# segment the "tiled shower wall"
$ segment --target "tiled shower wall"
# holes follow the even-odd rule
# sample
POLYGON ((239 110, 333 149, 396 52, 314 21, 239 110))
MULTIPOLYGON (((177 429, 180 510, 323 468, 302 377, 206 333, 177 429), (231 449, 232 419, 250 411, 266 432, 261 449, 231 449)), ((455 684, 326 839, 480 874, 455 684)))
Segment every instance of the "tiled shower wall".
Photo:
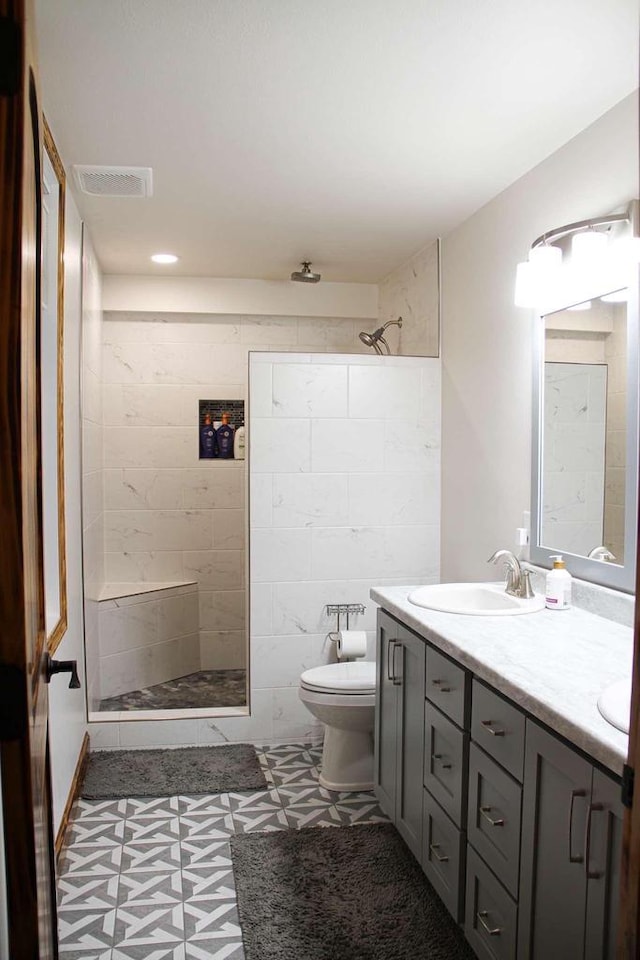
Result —
POLYGON ((186 314, 105 313, 102 356, 104 419, 105 574, 107 582, 164 581, 196 581, 199 585, 201 667, 233 668, 245 666, 245 473, 243 461, 198 460, 198 399, 246 399, 249 350, 371 351, 357 340, 360 329, 373 329, 375 320, 186 314))
POLYGON ((88 702, 92 705, 100 696, 99 636, 99 598, 104 581, 103 436, 102 375, 102 338, 101 281, 99 269, 88 236, 85 231, 83 255, 82 336, 82 470, 83 568, 85 603, 85 640, 88 702))
POLYGON ((371 585, 435 582, 439 579, 440 523, 440 360, 424 358, 255 353, 250 357, 251 641, 251 682, 252 710, 266 739, 311 738, 319 732, 317 723, 298 698, 299 675, 304 669, 330 661, 336 654, 326 635, 336 625, 325 613, 327 603, 365 603, 366 615, 354 619, 351 626, 368 631, 368 659, 374 659, 375 607, 368 595, 371 585))

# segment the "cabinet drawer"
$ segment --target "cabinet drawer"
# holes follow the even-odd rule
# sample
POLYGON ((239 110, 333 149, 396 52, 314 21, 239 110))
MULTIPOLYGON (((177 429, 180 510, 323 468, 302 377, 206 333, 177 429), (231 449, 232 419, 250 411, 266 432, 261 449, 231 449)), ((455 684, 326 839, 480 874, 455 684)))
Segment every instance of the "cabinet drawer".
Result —
POLYGON ((521 787, 492 760, 473 743, 470 748, 469 767, 468 839, 512 895, 517 899, 518 893, 520 836, 521 822, 521 787))
POLYGON ((471 729, 472 739, 494 758, 521 783, 523 772, 525 728, 525 716, 518 709, 481 683, 474 679, 472 687, 472 710, 471 729))
POLYGON ((463 843, 464 835, 454 824, 425 788, 423 800, 423 844, 422 865, 425 873, 456 922, 461 921, 461 887, 463 843))
POLYGON ((468 845, 467 854, 465 913, 464 931, 466 937, 480 960, 512 960, 516 955, 517 905, 472 848, 468 845))
POLYGON ((453 723, 428 702, 425 705, 425 745, 424 784, 435 798, 458 826, 462 824, 462 805, 464 793, 467 756, 467 736, 453 723))
POLYGON ((466 685, 466 671, 428 645, 426 656, 426 697, 460 727, 465 727, 466 685))

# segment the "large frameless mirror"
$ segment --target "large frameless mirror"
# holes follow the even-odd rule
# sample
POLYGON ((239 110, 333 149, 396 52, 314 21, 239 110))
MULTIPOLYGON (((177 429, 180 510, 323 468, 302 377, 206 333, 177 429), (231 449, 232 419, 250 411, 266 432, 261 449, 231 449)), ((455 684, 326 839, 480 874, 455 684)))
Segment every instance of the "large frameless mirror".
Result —
POLYGON ((40 327, 40 367, 41 389, 40 418, 45 606, 45 626, 48 649, 53 654, 66 632, 67 620, 64 484, 64 428, 63 419, 64 253, 65 231, 65 172, 49 128, 45 119, 42 176, 42 271, 40 327))
POLYGON ((533 424, 532 531, 531 560, 550 567, 550 557, 557 553, 568 557, 571 571, 581 578, 630 592, 634 591, 637 503, 638 379, 638 266, 629 263, 624 270, 626 285, 611 280, 601 271, 599 289, 597 269, 583 289, 586 297, 567 302, 547 311, 536 321, 533 424))

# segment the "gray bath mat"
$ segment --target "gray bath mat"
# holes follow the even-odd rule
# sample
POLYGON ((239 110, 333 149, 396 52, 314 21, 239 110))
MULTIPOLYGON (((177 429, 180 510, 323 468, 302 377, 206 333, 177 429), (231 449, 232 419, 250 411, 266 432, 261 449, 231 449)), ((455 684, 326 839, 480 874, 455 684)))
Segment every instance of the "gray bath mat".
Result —
POLYGON ((368 960, 473 960, 474 955, 393 826, 386 824, 320 828, 238 835, 231 837, 232 856, 246 960, 335 960, 341 958, 368 960))
POLYGON ((172 749, 103 751, 90 754, 81 794, 85 799, 112 799, 128 797, 155 797, 266 789, 267 785, 254 748, 249 745, 240 744, 211 747, 195 747, 172 749))

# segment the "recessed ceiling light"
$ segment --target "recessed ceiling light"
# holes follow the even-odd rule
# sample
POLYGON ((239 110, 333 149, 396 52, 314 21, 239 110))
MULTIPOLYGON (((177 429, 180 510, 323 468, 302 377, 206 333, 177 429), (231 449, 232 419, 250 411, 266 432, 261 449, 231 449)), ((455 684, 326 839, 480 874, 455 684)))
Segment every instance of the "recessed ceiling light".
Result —
POLYGON ((159 253, 151 256, 151 260, 156 263, 161 264, 172 264, 178 261, 178 257, 176 255, 167 253, 159 253))

